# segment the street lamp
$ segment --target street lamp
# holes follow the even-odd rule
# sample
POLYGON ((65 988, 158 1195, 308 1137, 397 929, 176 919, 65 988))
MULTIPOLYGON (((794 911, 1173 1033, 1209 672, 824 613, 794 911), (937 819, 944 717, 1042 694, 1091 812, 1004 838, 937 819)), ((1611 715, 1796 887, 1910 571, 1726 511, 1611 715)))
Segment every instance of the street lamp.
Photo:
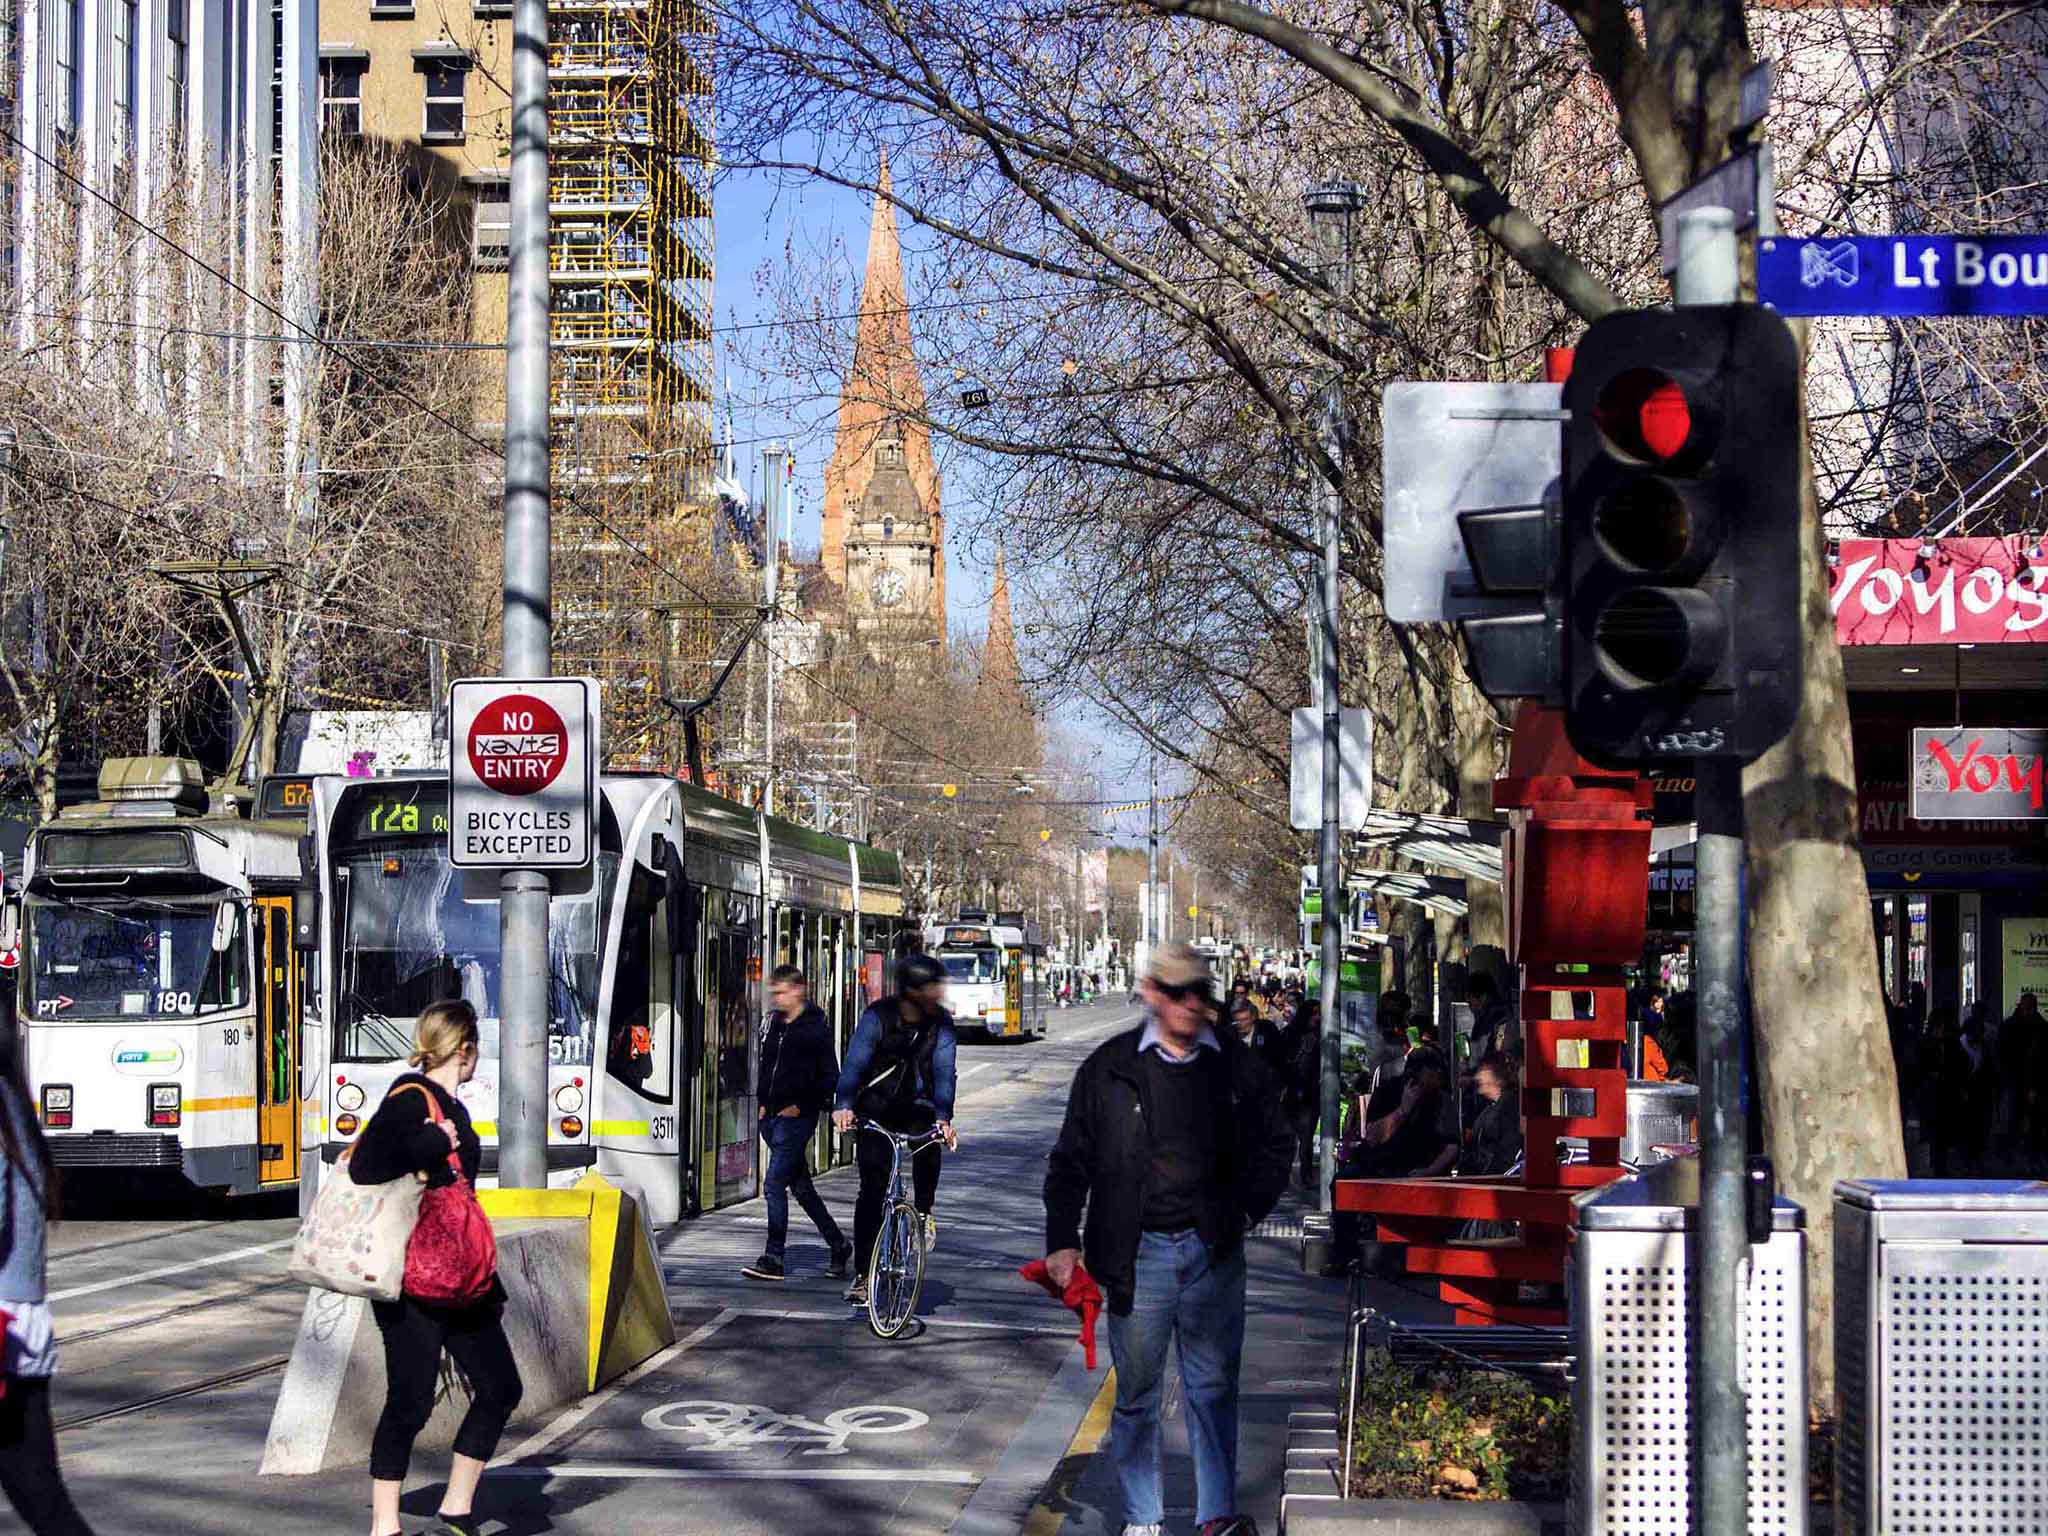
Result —
MULTIPOLYGON (((1322 802, 1318 860, 1323 909, 1319 995, 1321 1063, 1319 1103, 1319 1200, 1322 1213, 1330 1214, 1341 1101, 1342 1058, 1339 1001, 1343 947, 1337 919, 1341 892, 1339 755, 1340 739, 1339 650, 1340 560, 1342 497, 1338 478, 1344 473, 1344 426, 1340 370, 1322 387, 1318 417, 1319 444, 1331 470, 1313 480, 1322 550, 1320 676, 1310 679, 1322 711, 1322 802)), ((1364 188, 1350 181, 1325 181, 1312 187, 1302 196, 1319 252, 1321 277, 1336 306, 1340 326, 1342 307, 1349 301, 1354 263, 1354 223, 1366 200, 1364 188)))

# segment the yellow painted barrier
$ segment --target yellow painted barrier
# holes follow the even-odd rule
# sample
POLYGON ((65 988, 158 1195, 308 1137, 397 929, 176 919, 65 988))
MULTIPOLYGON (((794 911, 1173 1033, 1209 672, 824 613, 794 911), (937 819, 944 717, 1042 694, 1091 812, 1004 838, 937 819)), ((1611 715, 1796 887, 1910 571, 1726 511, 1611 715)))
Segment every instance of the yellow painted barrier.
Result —
POLYGON ((675 1341, 676 1335, 658 1259, 636 1201, 594 1171, 568 1189, 488 1189, 479 1191, 479 1201, 492 1220, 578 1220, 589 1224, 589 1270, 586 1353, 588 1390, 596 1389, 675 1341))

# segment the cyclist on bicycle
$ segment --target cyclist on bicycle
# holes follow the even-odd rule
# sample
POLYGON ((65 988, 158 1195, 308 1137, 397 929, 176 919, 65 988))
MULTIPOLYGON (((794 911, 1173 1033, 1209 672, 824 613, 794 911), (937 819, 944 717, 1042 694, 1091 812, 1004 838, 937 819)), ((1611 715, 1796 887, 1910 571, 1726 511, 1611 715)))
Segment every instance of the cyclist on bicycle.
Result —
MULTIPOLYGON (((898 1133, 914 1135, 936 1128, 948 1147, 956 1144, 952 1121, 956 1079, 956 1037, 952 1019, 943 1006, 946 972, 940 962, 925 954, 911 954, 898 963, 898 994, 874 1004, 862 1014, 846 1053, 835 1096, 833 1123, 842 1133, 853 1128, 856 1119, 873 1120, 898 1133)), ((891 1171, 892 1149, 886 1138, 870 1133, 861 1135, 855 1145, 860 1184, 855 1213, 855 1269, 847 1300, 857 1306, 866 1304, 867 1273, 880 1225, 891 1171)), ((912 1165, 913 1202, 925 1221, 927 1251, 936 1243, 936 1227, 931 1215, 943 1153, 936 1142, 916 1153, 912 1165)))

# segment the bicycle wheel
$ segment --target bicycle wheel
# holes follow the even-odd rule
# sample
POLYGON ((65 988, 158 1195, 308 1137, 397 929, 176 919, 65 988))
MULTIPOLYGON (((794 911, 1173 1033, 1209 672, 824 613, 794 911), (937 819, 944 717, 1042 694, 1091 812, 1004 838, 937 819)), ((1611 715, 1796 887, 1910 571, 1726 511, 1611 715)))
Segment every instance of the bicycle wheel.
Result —
POLYGON ((880 1338, 891 1339, 899 1335, 914 1313, 925 1269, 924 1225, 912 1206, 906 1203, 891 1207, 876 1243, 870 1269, 868 1310, 871 1329, 880 1338))

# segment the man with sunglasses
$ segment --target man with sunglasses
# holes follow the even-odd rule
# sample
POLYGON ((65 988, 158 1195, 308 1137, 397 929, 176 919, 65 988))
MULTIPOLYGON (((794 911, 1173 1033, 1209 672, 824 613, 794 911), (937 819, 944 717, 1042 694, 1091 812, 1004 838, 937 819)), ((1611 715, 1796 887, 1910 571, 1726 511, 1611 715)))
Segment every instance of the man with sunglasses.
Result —
POLYGON ((1141 987, 1147 1022, 1099 1046, 1078 1070, 1046 1177, 1048 1272, 1063 1288, 1082 1259, 1108 1298, 1110 1344, 1118 1386, 1109 1442, 1122 1490, 1124 1536, 1163 1536, 1160 1399, 1168 1344, 1177 1341, 1197 1490, 1197 1519, 1203 1536, 1257 1536, 1254 1522, 1235 1512, 1238 1386, 1245 1321, 1245 1233, 1270 1212, 1286 1185, 1295 1143, 1268 1065, 1231 1031, 1214 1028, 1215 1002, 1207 961, 1189 944, 1170 943, 1152 951, 1141 987))

